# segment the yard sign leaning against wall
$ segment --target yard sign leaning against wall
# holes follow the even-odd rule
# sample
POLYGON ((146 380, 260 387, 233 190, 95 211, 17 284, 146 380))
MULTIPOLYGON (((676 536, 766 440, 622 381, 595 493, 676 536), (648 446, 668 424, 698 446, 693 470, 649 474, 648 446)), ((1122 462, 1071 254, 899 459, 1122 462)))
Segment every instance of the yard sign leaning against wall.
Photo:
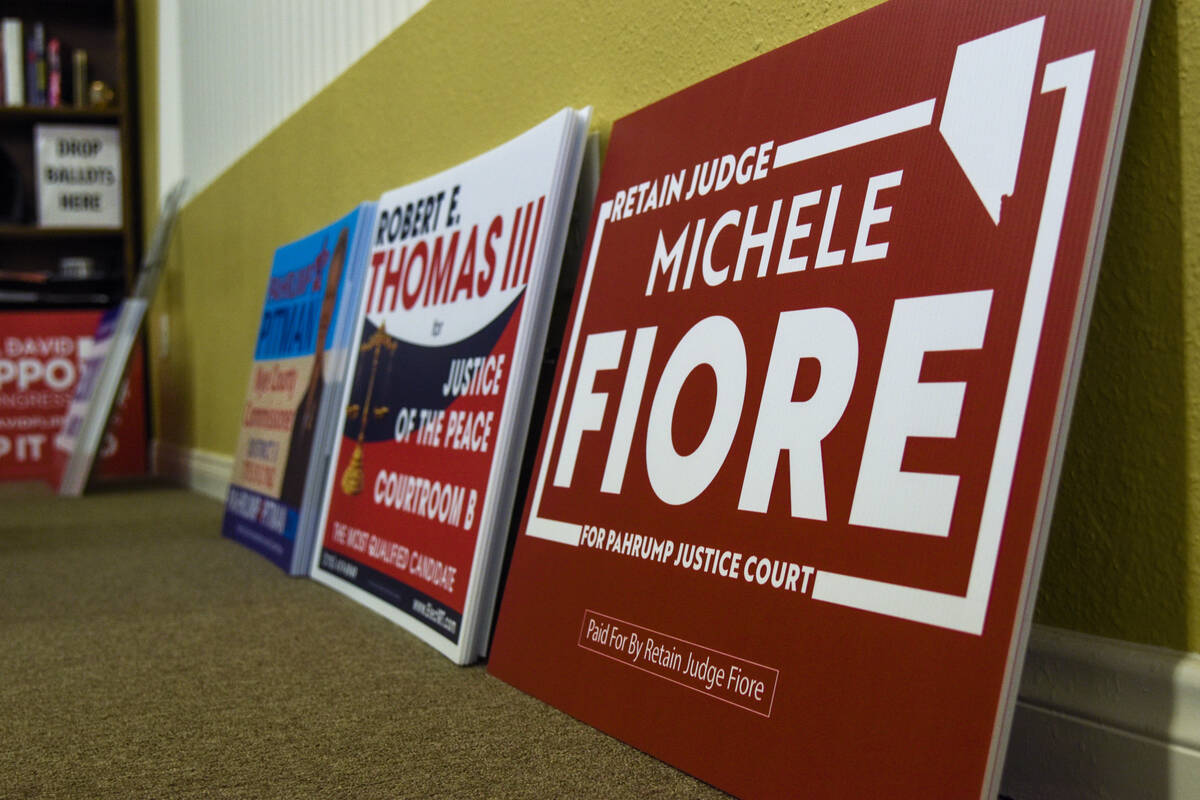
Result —
POLYGON ((1140 2, 895 0, 698 84, 615 123, 586 254, 490 661, 493 674, 735 795, 756 797, 995 797, 1006 739, 1145 14, 1140 2))
POLYGON ((458 664, 470 663, 487 653, 501 567, 508 538, 518 474, 582 161, 590 111, 567 108, 486 153, 382 195, 372 230, 366 282, 354 327, 354 340, 311 568, 313 577, 392 620, 458 664))

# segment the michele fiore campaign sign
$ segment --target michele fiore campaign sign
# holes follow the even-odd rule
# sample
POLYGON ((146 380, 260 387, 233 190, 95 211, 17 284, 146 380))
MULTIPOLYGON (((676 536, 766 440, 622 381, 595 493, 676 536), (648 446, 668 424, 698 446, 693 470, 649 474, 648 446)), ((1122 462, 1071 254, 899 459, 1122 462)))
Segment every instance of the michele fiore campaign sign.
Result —
POLYGON ((546 426, 488 666, 495 675, 734 794, 756 797, 995 797, 1069 406, 1145 11, 1141 3, 895 0, 677 93, 615 122, 546 426))

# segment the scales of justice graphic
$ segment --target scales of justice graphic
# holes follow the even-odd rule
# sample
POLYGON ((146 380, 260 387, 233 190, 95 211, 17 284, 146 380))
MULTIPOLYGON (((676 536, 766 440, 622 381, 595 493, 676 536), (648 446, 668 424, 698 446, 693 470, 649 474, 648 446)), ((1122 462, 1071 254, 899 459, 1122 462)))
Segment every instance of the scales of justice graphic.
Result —
POLYGON ((360 425, 355 448, 348 464, 341 477, 340 484, 343 493, 347 495, 355 495, 361 492, 364 484, 363 455, 363 445, 368 415, 373 415, 377 420, 388 413, 389 407, 384 405, 372 408, 371 404, 381 352, 386 349, 389 355, 387 363, 387 372, 390 376, 391 364, 391 356, 397 348, 397 343, 387 334, 385 321, 367 340, 360 348, 360 353, 372 353, 372 364, 363 403, 349 405, 346 412, 348 421, 358 416, 360 420, 360 425))

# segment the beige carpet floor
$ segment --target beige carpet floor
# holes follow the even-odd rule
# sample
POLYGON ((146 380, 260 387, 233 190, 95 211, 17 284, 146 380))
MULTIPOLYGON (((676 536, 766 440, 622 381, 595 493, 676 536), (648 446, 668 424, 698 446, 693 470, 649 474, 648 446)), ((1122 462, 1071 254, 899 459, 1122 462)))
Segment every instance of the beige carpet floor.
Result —
POLYGON ((154 487, 99 491, 79 500, 58 499, 47 492, 7 487, 0 491, 0 798, 307 798, 709 798, 723 794, 491 678, 481 666, 460 668, 382 618, 310 580, 289 578, 263 558, 219 536, 221 504, 182 490, 154 487))

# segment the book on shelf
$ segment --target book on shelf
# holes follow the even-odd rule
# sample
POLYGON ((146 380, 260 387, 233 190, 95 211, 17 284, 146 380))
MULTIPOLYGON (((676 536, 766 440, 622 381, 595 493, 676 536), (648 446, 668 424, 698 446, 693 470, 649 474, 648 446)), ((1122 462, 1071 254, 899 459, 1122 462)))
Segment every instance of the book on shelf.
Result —
POLYGON ((392 620, 457 663, 469 663, 486 653, 518 474, 583 155, 590 110, 565 109, 506 143, 446 171, 383 194, 372 231, 368 281, 356 319, 354 341, 312 564, 312 576, 392 620))
MULTIPOLYGON (((996 797, 1087 320, 1148 4, 1139 0, 963 3, 892 0, 672 95, 614 122, 585 258, 489 658, 491 674, 738 797, 996 797)), ((368 486, 388 502, 397 495, 386 482, 368 486)))
POLYGON ((63 84, 61 42, 58 38, 51 38, 46 44, 46 106, 56 108, 61 107, 63 103, 63 84))
POLYGON ((2 46, 4 85, 4 105, 17 107, 26 105, 25 67, 25 46, 22 20, 18 18, 6 17, 0 23, 0 46, 2 46))
POLYGON ((72 88, 73 106, 78 109, 86 108, 88 102, 87 100, 89 79, 88 54, 86 50, 81 48, 73 50, 72 57, 72 88))
POLYGON ((264 555, 291 575, 307 574, 331 444, 334 435, 353 322, 364 280, 366 248, 376 204, 365 202, 339 220, 276 250, 270 269, 222 528, 223 534, 264 555))
POLYGON ((41 107, 46 105, 46 71, 45 48, 45 32, 43 23, 35 22, 29 26, 26 50, 26 68, 25 72, 26 84, 26 104, 30 106, 41 107))

